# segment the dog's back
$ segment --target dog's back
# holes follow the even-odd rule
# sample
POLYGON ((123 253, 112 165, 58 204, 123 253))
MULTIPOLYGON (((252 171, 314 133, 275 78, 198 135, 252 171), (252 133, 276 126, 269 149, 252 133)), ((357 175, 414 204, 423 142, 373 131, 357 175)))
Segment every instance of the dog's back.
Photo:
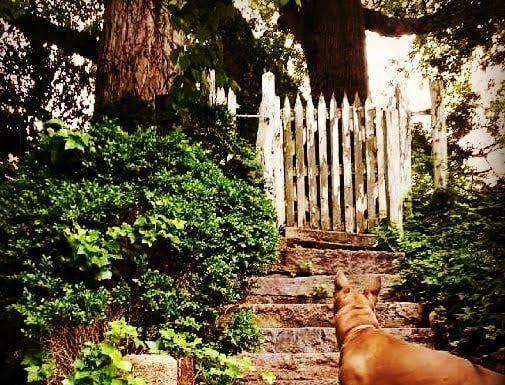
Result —
POLYGON ((378 329, 369 329, 364 331, 344 345, 341 355, 340 377, 342 385, 505 385, 505 376, 495 373, 484 368, 473 364, 467 360, 454 356, 446 352, 438 351, 409 343, 387 334, 378 329))
POLYGON ((339 272, 335 279, 334 305, 336 334, 341 351, 341 357, 339 374, 341 385, 505 385, 505 376, 473 364, 469 361, 442 351, 433 350, 415 344, 411 344, 385 333, 379 329, 377 318, 374 312, 381 286, 380 278, 376 277, 365 285, 363 293, 351 292, 349 282, 343 273, 339 272))

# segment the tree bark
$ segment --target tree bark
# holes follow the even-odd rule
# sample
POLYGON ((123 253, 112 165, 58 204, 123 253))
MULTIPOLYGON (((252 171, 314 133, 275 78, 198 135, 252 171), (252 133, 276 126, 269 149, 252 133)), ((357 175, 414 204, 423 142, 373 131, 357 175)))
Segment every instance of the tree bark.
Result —
POLYGON ((334 93, 337 100, 341 100, 345 92, 352 101, 356 92, 364 100, 368 94, 368 77, 365 46, 365 24, 363 10, 360 0, 313 0, 309 2, 303 2, 301 8, 297 9, 293 6, 283 9, 280 21, 281 27, 286 26, 293 32, 297 41, 302 45, 305 55, 308 69, 313 97, 317 98, 322 93, 328 100, 334 93))
POLYGON ((161 5, 161 1, 155 0, 105 0, 104 22, 97 64, 96 95, 95 107, 118 101, 125 97, 132 96, 153 103, 158 95, 167 95, 175 75, 175 66, 172 61, 171 54, 176 46, 176 33, 173 29, 168 11, 161 5))

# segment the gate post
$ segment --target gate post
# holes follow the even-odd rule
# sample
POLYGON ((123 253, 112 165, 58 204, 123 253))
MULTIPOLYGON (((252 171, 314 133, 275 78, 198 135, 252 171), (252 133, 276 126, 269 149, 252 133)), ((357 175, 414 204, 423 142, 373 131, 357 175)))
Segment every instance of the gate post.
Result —
POLYGON ((440 78, 430 81, 431 109, 432 146, 432 152, 434 167, 434 184, 435 190, 440 189, 447 189, 448 154, 447 145, 447 131, 445 117, 445 113, 443 105, 443 82, 440 78))
POLYGON ((273 201, 276 212, 279 225, 283 225, 285 221, 285 207, 284 174, 283 137, 281 116, 280 111, 280 98, 275 95, 275 79, 274 74, 270 72, 265 72, 262 77, 262 99, 259 111, 259 121, 256 146, 260 160, 264 167, 264 175, 267 193, 273 201))

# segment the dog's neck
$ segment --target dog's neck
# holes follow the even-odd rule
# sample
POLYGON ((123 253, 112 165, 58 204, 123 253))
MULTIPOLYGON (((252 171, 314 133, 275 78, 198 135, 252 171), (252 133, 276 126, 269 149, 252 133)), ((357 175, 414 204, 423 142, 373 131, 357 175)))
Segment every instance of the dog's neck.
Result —
POLYGON ((335 315, 335 325, 338 345, 341 349, 344 344, 351 340, 363 330, 373 328, 379 328, 378 321, 373 311, 370 307, 360 306, 350 304, 341 308, 335 315))

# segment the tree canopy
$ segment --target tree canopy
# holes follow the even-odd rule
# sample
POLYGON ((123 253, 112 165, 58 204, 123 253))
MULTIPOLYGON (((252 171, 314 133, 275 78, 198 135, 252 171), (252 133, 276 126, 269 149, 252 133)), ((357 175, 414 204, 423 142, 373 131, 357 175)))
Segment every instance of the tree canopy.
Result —
MULTIPOLYGON (((0 112, 4 122, 3 133, 11 137, 11 141, 4 141, 4 154, 14 145, 19 147, 30 135, 35 117, 42 120, 49 118, 53 114, 76 120, 91 113, 90 96, 94 94, 94 79, 97 69, 97 58, 103 21, 103 1, 80 1, 2 0, 0 11, 4 38, 0 44, 2 55, 0 62, 0 94, 2 102, 0 112)), ((478 49, 481 53, 482 65, 502 64, 504 60, 504 40, 505 4, 499 0, 443 0, 439 1, 365 0, 360 3, 365 28, 385 36, 418 35, 416 48, 423 56, 428 67, 452 81, 478 49)), ((183 42, 172 58, 177 67, 178 74, 172 88, 183 95, 194 90, 204 69, 216 68, 218 84, 228 83, 246 90, 251 88, 242 69, 247 61, 254 61, 259 52, 247 50, 256 40, 248 30, 247 23, 236 9, 232 0, 191 0, 187 1, 161 1, 161 6, 168 7, 174 27, 182 32, 183 42)), ((318 33, 314 11, 317 6, 325 9, 331 4, 348 2, 352 0, 250 0, 250 7, 259 10, 264 19, 279 11, 278 24, 280 28, 293 34, 297 41, 305 40, 305 47, 317 47, 318 33)), ((283 65, 296 54, 282 53, 282 38, 262 54, 265 59, 258 62, 254 73, 272 67, 280 69, 278 57, 283 65)), ((311 53, 305 49, 305 56, 309 65, 311 53)), ((342 77, 353 75, 344 71, 342 77)), ((316 60, 335 60, 330 57, 316 60)), ((361 75, 366 77, 366 67, 361 75)), ((333 18, 340 19, 337 13, 333 18)), ((254 77, 249 74, 249 81, 254 77)))

